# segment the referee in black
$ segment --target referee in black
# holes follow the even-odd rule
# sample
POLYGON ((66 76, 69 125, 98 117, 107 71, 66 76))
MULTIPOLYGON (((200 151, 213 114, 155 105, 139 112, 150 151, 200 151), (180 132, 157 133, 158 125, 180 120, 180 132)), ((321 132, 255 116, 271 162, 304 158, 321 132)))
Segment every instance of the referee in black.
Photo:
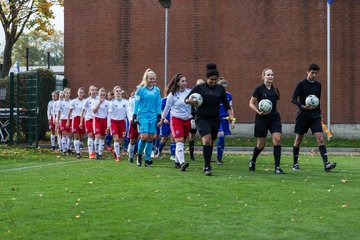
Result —
POLYGON ((203 101, 202 105, 196 108, 195 113, 195 119, 196 127, 200 134, 202 139, 203 148, 204 166, 204 172, 207 177, 212 175, 211 163, 210 165, 213 148, 213 144, 217 137, 218 131, 220 124, 220 103, 222 102, 229 115, 229 122, 234 118, 230 110, 231 109, 227 100, 225 88, 217 83, 219 77, 219 73, 214 63, 209 63, 207 66, 206 78, 207 77, 206 83, 198 85, 196 85, 185 99, 185 102, 195 107, 198 101, 188 98, 193 93, 199 93, 203 97, 203 101))
POLYGON ((307 133, 310 128, 317 141, 319 150, 324 164, 324 170, 327 172, 336 167, 336 163, 332 163, 328 161, 327 153, 323 137, 323 130, 321 124, 321 115, 320 104, 316 107, 306 106, 305 101, 307 96, 312 95, 317 96, 320 101, 321 93, 321 82, 316 81, 316 77, 320 69, 317 64, 313 63, 308 66, 307 71, 307 78, 301 81, 299 81, 294 91, 292 98, 292 103, 298 107, 298 113, 296 119, 295 130, 296 136, 293 147, 293 170, 296 171, 300 169, 298 161, 299 151, 301 143, 305 133, 307 133))
POLYGON ((265 68, 262 72, 262 79, 264 83, 258 86, 254 91, 249 103, 249 107, 256 112, 255 122, 254 135, 257 139, 257 144, 255 148, 254 146, 253 154, 249 162, 249 171, 255 171, 256 160, 258 156, 264 148, 266 144, 266 138, 269 130, 272 136, 273 148, 274 160, 275 164, 274 174, 284 174, 285 172, 280 168, 281 154, 281 146, 282 126, 280 114, 277 110, 277 102, 280 98, 279 90, 273 85, 274 75, 273 70, 269 68, 265 68), (272 110, 268 113, 263 112, 258 109, 258 103, 265 99, 271 100, 272 106, 272 110))

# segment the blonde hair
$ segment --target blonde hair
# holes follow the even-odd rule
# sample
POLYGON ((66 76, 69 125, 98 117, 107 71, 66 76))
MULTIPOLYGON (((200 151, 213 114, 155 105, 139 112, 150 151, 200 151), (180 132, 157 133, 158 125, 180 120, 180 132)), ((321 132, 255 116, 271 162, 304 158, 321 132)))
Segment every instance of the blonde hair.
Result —
POLYGON ((199 79, 196 81, 196 85, 203 84, 205 83, 205 80, 201 79, 199 79))
POLYGON ((91 96, 91 89, 94 88, 97 90, 97 87, 95 85, 91 85, 90 87, 89 85, 88 95, 91 96))
POLYGON ((147 69, 146 70, 143 76, 142 81, 138 86, 138 87, 142 87, 147 86, 147 85, 149 81, 149 76, 152 75, 156 77, 156 73, 152 70, 149 68, 147 69))
POLYGON ((221 77, 218 82, 218 84, 223 85, 221 86, 225 85, 228 85, 228 81, 223 77, 221 77))
POLYGON ((115 92, 115 90, 118 89, 122 90, 120 86, 115 86, 112 91, 113 91, 114 94, 115 92))
POLYGON ((262 72, 262 81, 265 76, 266 71, 270 70, 274 71, 270 68, 265 68, 262 72))
POLYGON ((107 94, 106 91, 107 90, 103 87, 101 87, 98 92, 99 97, 102 92, 106 94, 107 94))

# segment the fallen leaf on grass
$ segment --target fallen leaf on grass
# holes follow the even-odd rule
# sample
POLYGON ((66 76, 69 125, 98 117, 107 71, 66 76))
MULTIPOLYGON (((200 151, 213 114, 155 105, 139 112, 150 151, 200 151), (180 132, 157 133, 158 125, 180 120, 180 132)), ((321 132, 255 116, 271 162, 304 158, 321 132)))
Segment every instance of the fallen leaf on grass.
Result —
POLYGON ((76 217, 74 218, 78 219, 82 216, 79 214, 74 216, 76 217))

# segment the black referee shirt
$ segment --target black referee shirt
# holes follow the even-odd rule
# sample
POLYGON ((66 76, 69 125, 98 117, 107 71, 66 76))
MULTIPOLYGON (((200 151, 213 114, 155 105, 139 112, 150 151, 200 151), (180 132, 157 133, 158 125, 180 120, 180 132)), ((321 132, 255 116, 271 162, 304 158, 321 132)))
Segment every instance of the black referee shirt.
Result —
POLYGON ((261 100, 266 99, 270 100, 272 103, 272 110, 270 114, 276 113, 277 111, 277 102, 280 98, 278 89, 272 86, 270 90, 267 88, 265 84, 264 84, 257 86, 254 91, 252 96, 256 98, 258 102, 258 104, 261 100))
POLYGON ((318 115, 321 113, 320 108, 320 102, 318 108, 311 110, 309 110, 301 109, 301 105, 306 105, 305 103, 306 97, 310 95, 314 95, 318 97, 320 101, 321 93, 321 83, 317 81, 312 82, 306 79, 305 80, 299 81, 294 91, 292 98, 292 103, 298 106, 299 110, 303 112, 305 112, 313 116, 318 115))
POLYGON ((209 87, 206 82, 205 84, 196 85, 191 91, 185 100, 189 98, 189 96, 193 93, 199 93, 203 98, 203 104, 195 109, 195 113, 197 117, 210 118, 220 118, 220 103, 222 102, 226 110, 227 110, 231 109, 226 96, 226 92, 224 87, 218 84, 217 84, 213 87, 209 87))

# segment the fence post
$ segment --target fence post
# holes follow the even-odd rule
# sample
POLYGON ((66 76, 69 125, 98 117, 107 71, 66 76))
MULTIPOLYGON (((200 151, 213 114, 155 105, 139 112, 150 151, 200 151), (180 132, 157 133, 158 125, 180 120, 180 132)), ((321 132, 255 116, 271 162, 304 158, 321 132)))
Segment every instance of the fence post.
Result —
POLYGON ((16 100, 16 113, 17 111, 16 119, 16 135, 17 133, 16 142, 17 146, 19 143, 20 129, 19 124, 20 126, 20 113, 19 109, 20 101, 20 74, 17 74, 17 82, 16 84, 17 88, 16 93, 17 91, 16 100))
POLYGON ((39 72, 37 70, 36 75, 36 134, 35 132, 36 140, 36 147, 38 147, 39 139, 39 107, 39 93, 40 95, 39 86, 40 85, 39 83, 41 79, 40 76, 39 72))
POLYGON ((9 140, 9 144, 13 145, 13 140, 14 132, 13 130, 14 126, 13 122, 14 124, 14 73, 10 73, 10 97, 9 101, 10 105, 10 122, 9 140))

